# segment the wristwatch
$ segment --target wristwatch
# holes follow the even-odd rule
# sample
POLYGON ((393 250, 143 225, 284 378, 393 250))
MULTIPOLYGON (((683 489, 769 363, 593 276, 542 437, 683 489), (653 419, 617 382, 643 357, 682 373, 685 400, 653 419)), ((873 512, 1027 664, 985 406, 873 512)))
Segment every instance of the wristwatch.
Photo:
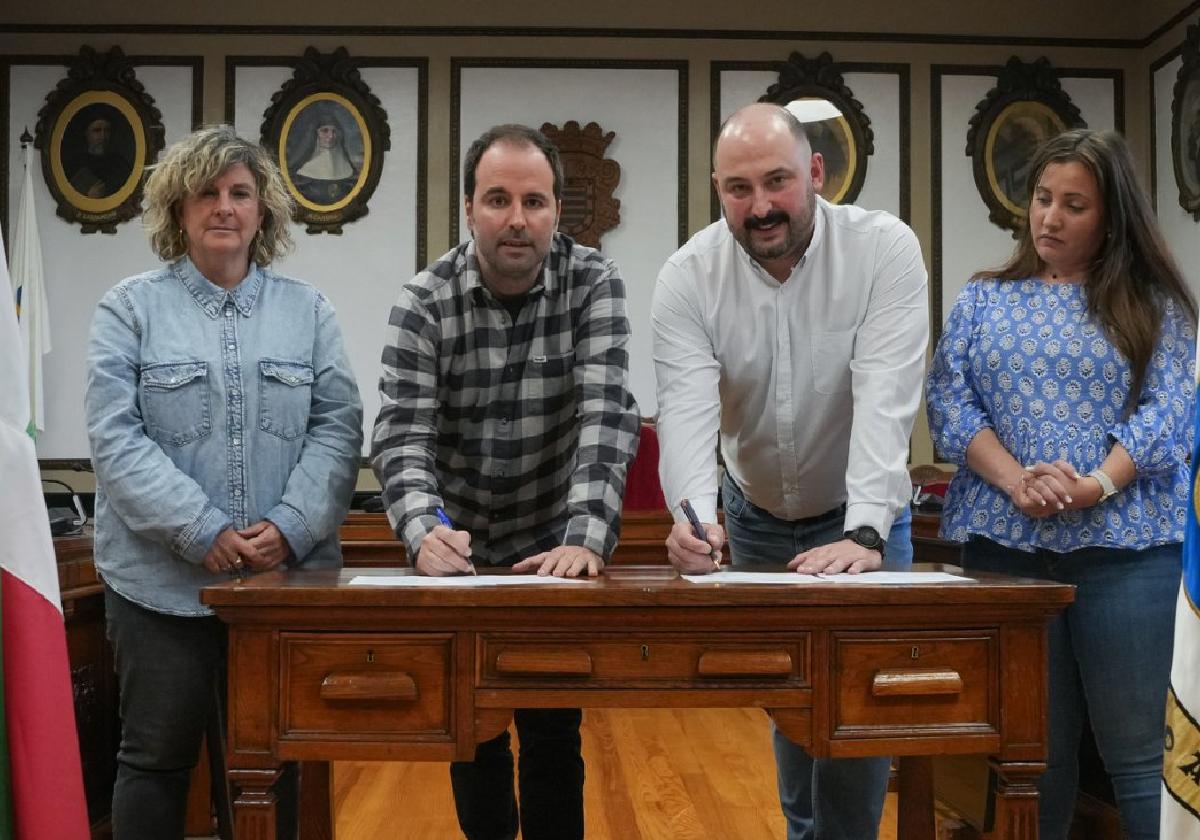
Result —
POLYGON ((878 531, 873 527, 867 525, 863 525, 851 530, 844 532, 844 537, 853 541, 859 545, 867 549, 878 551, 882 559, 884 555, 885 544, 878 531))
POLYGON ((1110 476, 1100 468, 1096 468, 1089 472, 1087 476, 1095 479, 1100 485, 1102 490, 1102 494, 1097 503, 1098 504, 1107 500, 1118 492, 1116 487, 1110 476))

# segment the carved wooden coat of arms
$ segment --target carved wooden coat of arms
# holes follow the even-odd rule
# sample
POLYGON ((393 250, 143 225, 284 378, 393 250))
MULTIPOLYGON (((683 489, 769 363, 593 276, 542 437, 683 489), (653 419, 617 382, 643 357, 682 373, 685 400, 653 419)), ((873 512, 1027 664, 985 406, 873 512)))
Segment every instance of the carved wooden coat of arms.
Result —
POLYGON ((562 209, 559 230, 584 245, 599 249, 601 237, 620 222, 620 203, 613 194, 620 180, 620 165, 604 155, 616 132, 605 132, 596 122, 590 122, 582 129, 578 122, 572 120, 559 127, 551 123, 544 123, 539 130, 559 149, 564 171, 562 209))

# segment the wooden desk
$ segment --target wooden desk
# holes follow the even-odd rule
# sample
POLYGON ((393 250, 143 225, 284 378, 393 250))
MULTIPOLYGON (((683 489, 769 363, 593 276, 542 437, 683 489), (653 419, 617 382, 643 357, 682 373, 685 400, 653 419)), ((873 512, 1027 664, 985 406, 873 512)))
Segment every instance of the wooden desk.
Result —
MULTIPOLYGON (((404 546, 394 535, 385 514, 351 511, 340 528, 344 565, 356 567, 394 567, 407 565, 404 546)), ((623 514, 620 540, 611 562, 612 565, 655 565, 667 563, 665 540, 674 521, 666 511, 628 511, 623 514)))
POLYGON ((83 535, 53 538, 74 698, 74 707, 87 807, 93 840, 111 836, 110 819, 112 791, 116 768, 115 759, 119 737, 117 686, 111 649, 106 639, 103 588, 94 569, 92 532, 90 526, 83 535))
POLYGON ((349 587, 348 579, 364 570, 269 574, 207 588, 201 596, 229 626, 229 778, 235 789, 236 836, 241 840, 274 837, 276 783, 282 762, 348 760, 464 760, 508 725, 514 707, 760 707, 770 713, 781 730, 819 756, 899 755, 901 759, 901 839, 933 838, 929 761, 912 757, 939 754, 986 754, 998 776, 996 836, 1012 840, 1036 838, 1036 778, 1045 767, 1046 620, 1073 599, 1072 587, 993 576, 962 584, 904 587, 818 584, 792 587, 687 583, 662 567, 616 567, 591 586, 460 589, 349 587))

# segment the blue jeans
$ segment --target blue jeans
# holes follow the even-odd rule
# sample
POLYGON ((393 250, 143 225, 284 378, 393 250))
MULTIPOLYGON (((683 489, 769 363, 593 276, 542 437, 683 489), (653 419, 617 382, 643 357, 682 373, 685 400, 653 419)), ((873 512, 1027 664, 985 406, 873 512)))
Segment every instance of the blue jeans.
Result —
MULTIPOLYGON (((105 588, 107 634, 113 646, 120 696, 121 737, 112 806, 113 840, 183 840, 190 773, 197 763, 201 741, 215 706, 216 691, 224 692, 227 634, 224 626, 216 616, 182 617, 153 612, 105 588)), ((279 796, 279 837, 295 837, 299 781, 293 765, 289 765, 276 789, 279 796)))
MULTIPOLYGON (((787 824, 787 840, 866 840, 877 837, 889 778, 890 758, 815 759, 772 726, 780 802, 787 824)), ((806 550, 844 538, 844 512, 836 510, 816 521, 792 521, 780 519, 748 502, 734 482, 727 477, 723 487, 723 502, 732 563, 740 565, 782 564, 806 550)), ((886 542, 885 567, 894 570, 908 569, 912 565, 911 512, 902 508, 886 542)))
POLYGON ((467 840, 514 840, 519 826, 523 840, 582 840, 584 833, 583 800, 584 774, 580 732, 582 714, 579 709, 516 709, 513 715, 520 746, 518 774, 520 808, 513 791, 513 755, 508 731, 477 745, 474 761, 450 763, 450 773, 459 824, 467 840))
POLYGON ((1038 781, 1040 836, 1044 840, 1065 840, 1068 836, 1077 794, 1079 744, 1086 710, 1117 801, 1126 838, 1133 840, 1157 840, 1159 833, 1160 785, 1163 757, 1164 710, 1172 659, 1175 602, 1181 579, 1182 549, 1178 543, 1141 550, 1090 548, 1067 553, 1019 551, 973 536, 964 548, 963 564, 966 571, 990 571, 1067 583, 1076 586, 1076 600, 1049 623, 1049 721, 1048 768, 1038 781))

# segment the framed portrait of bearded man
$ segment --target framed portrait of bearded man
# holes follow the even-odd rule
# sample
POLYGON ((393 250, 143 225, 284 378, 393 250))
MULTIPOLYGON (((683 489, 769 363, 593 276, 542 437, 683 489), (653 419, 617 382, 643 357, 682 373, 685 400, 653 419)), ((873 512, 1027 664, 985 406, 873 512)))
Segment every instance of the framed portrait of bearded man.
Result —
POLYGON ((134 67, 118 46, 103 54, 84 46, 39 112, 34 145, 40 150, 44 178, 56 205, 57 215, 69 222, 80 224, 82 233, 115 233, 117 225, 138 216, 144 176, 164 147, 164 131, 159 110, 134 73, 134 67))

